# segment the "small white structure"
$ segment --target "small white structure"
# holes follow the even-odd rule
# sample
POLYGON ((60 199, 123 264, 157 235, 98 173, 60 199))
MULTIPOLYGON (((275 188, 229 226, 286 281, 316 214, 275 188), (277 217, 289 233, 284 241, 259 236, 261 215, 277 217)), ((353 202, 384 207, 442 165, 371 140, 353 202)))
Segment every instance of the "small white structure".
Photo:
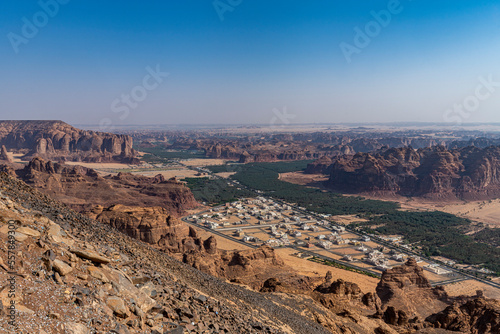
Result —
POLYGON ((352 262, 353 260, 352 256, 345 254, 347 255, 345 255, 341 258, 345 261, 352 262))
POLYGON ((441 267, 437 264, 431 264, 424 266, 424 269, 429 271, 435 274, 440 275, 444 275, 449 274, 452 272, 449 270, 441 267))
POLYGON ((332 245, 333 246, 331 242, 329 241, 322 241, 318 243, 318 246, 327 250, 331 249, 332 245))

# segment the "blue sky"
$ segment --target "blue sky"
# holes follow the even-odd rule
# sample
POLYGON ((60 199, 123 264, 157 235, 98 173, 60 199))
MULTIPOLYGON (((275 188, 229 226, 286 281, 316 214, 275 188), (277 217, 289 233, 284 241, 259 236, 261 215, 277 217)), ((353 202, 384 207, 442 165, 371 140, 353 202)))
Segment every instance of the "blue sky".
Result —
POLYGON ((454 121, 458 118, 465 122, 500 122, 500 87, 482 88, 489 97, 474 101, 477 88, 485 80, 500 82, 500 1, 448 1, 401 0, 389 23, 372 32, 369 45, 357 49, 348 62, 340 47, 342 42, 355 47, 355 27, 366 33, 366 26, 375 20, 371 12, 387 11, 394 1, 301 1, 221 0, 215 4, 230 10, 218 12, 212 0, 158 1, 129 1, 63 0, 54 16, 43 14, 43 3, 52 4, 57 0, 28 1, 10 0, 0 2, 0 101, 1 119, 60 119, 75 124, 105 124, 269 123, 275 115, 273 109, 286 109, 296 123, 424 121, 433 122, 454 121), (149 89, 144 89, 144 78, 150 74, 147 68, 170 73, 156 82, 151 78, 145 78, 149 89), (446 111, 465 101, 470 103, 470 112, 446 111), (35 26, 38 32, 26 35, 26 22, 35 26))

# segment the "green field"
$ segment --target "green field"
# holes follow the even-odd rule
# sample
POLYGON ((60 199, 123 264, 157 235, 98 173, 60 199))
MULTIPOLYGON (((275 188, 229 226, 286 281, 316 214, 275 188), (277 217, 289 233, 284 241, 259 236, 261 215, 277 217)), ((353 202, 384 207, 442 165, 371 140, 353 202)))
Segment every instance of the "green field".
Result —
POLYGON ((228 185, 226 180, 216 179, 213 180, 206 178, 187 178, 183 180, 186 181, 186 185, 190 188, 197 200, 212 205, 218 205, 238 200, 240 198, 254 197, 255 193, 251 191, 243 189, 240 190, 236 187, 228 185))
POLYGON ((399 204, 387 201, 367 200, 360 197, 346 196, 293 184, 278 180, 279 173, 303 170, 307 165, 307 160, 297 162, 259 163, 218 166, 212 166, 208 168, 215 172, 231 171, 237 173, 231 178, 252 189, 261 191, 263 195, 269 196, 299 205, 317 213, 337 215, 354 214, 369 219, 368 223, 356 225, 367 231, 378 234, 399 234, 404 236, 405 240, 415 245, 425 254, 429 256, 442 255, 464 264, 482 265, 500 274, 500 250, 496 247, 493 239, 499 234, 495 231, 493 238, 485 232, 478 234, 476 239, 463 233, 466 227, 470 224, 469 220, 439 211, 425 212, 401 211, 399 204), (370 226, 378 226, 375 230, 371 230, 370 226))
POLYGON ((177 160, 206 158, 204 151, 190 150, 168 150, 160 146, 150 148, 137 148, 141 151, 147 153, 142 158, 143 161, 150 163, 163 163, 168 162, 172 160, 177 160))

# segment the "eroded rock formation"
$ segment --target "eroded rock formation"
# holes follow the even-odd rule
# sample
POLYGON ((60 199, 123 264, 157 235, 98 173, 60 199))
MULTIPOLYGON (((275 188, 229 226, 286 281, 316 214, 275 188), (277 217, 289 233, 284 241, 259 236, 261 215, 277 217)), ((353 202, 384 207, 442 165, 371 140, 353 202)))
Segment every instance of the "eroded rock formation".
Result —
POLYGON ((325 156, 309 164, 304 172, 306 174, 330 174, 333 163, 333 159, 330 158, 325 156))
POLYGON ((40 157, 53 160, 59 160, 93 162, 110 162, 139 163, 136 153, 132 147, 133 141, 130 136, 99 132, 79 130, 61 121, 0 121, 0 144, 11 150, 25 154, 25 158, 40 157))
POLYGON ((376 292, 382 303, 382 308, 393 307, 396 313, 390 311, 385 317, 395 318, 394 314, 408 318, 413 318, 417 317, 421 319, 426 317, 435 312, 442 309, 446 306, 447 296, 442 288, 433 288, 424 274, 422 269, 412 257, 405 265, 386 270, 383 274, 377 287, 376 292))
POLYGON ((331 167, 331 171, 328 186, 335 190, 350 193, 361 193, 394 194, 406 196, 417 196, 445 200, 454 200, 458 199, 471 200, 489 199, 500 195, 500 147, 494 146, 482 149, 475 147, 470 147, 454 150, 449 150, 442 146, 437 146, 430 148, 415 150, 410 147, 388 149, 374 154, 364 153, 359 153, 352 156, 344 156, 337 158, 331 167))
POLYGON ((453 331, 457 331, 465 333, 482 334, 489 334, 500 333, 500 301, 482 298, 477 298, 465 303, 456 302, 442 311, 425 319, 430 322, 437 328, 441 328, 453 331))
POLYGON ((116 175, 101 176, 95 170, 79 166, 71 166, 44 160, 40 158, 35 158, 24 168, 15 171, 17 177, 30 185, 80 211, 88 211, 99 205, 107 207, 117 204, 140 207, 161 207, 167 210, 172 216, 179 216, 186 210, 194 208, 198 205, 191 191, 183 184, 174 180, 166 180, 160 175, 152 178, 124 173, 120 173, 116 175))
POLYGON ((10 157, 6 148, 4 145, 2 145, 0 151, 0 161, 5 161, 9 163, 12 163, 13 161, 11 157, 10 157))

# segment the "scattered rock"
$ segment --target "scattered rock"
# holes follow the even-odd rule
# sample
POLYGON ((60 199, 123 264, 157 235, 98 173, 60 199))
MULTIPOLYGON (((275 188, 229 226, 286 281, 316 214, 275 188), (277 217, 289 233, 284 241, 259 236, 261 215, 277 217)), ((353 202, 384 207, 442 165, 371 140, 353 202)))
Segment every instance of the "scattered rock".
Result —
POLYGON ((58 272, 61 276, 65 276, 74 270, 73 269, 73 268, 64 262, 58 259, 57 259, 53 261, 53 266, 54 270, 58 272))
POLYGON ((121 298, 114 296, 112 296, 107 298, 106 303, 108 307, 110 307, 113 312, 118 316, 123 318, 127 318, 129 316, 129 312, 127 307, 124 302, 121 298))
POLYGON ((84 325, 79 323, 69 322, 64 325, 65 333, 66 334, 90 334, 90 332, 88 328, 84 325))
POLYGON ((86 250, 74 249, 70 249, 71 252, 82 258, 90 260, 96 263, 108 264, 111 261, 107 258, 98 254, 98 253, 86 250))

